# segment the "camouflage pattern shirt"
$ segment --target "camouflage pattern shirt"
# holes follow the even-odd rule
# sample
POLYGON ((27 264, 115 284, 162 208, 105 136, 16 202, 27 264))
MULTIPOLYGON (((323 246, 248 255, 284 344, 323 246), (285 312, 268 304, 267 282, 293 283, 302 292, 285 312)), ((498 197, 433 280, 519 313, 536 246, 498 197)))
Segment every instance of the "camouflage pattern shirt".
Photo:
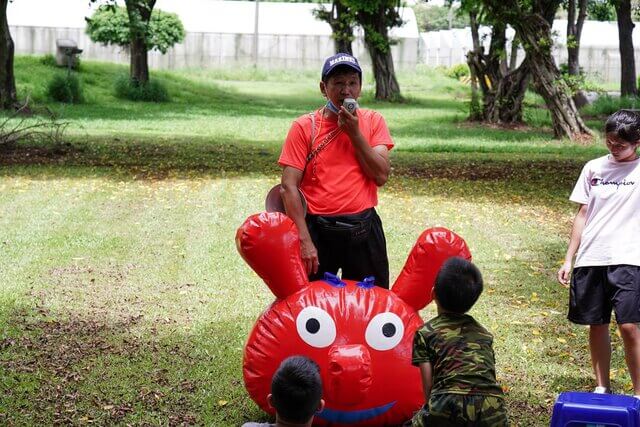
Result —
POLYGON ((413 348, 412 364, 417 366, 426 362, 432 363, 433 379, 432 395, 447 393, 470 395, 482 395, 502 397, 503 393, 496 380, 495 369, 495 359, 492 346, 493 336, 472 317, 466 314, 443 313, 424 324, 415 334, 413 348))

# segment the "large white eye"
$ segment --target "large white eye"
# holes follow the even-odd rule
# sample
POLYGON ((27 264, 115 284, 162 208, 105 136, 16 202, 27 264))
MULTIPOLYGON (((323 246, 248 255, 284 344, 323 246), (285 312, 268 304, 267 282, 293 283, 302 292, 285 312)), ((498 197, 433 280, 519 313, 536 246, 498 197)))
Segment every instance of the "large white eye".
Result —
POLYGON ((374 349, 381 351, 392 349, 401 341, 404 334, 404 326, 402 321, 396 314, 389 312, 377 314, 369 323, 366 329, 365 336, 366 342, 374 349))
POLYGON ((323 348, 332 344, 336 337, 336 328, 335 323, 331 316, 325 311, 317 307, 311 306, 303 309, 298 315, 296 319, 296 324, 297 330, 301 338, 308 344, 313 347, 319 348, 323 348))

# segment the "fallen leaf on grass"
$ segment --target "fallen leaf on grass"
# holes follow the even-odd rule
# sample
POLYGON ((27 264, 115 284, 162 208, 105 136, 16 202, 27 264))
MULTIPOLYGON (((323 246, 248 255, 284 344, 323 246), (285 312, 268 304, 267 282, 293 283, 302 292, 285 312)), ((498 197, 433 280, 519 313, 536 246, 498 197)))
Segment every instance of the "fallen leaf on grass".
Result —
POLYGON ((228 401, 224 400, 219 400, 218 402, 218 406, 222 407, 227 405, 228 403, 228 401))

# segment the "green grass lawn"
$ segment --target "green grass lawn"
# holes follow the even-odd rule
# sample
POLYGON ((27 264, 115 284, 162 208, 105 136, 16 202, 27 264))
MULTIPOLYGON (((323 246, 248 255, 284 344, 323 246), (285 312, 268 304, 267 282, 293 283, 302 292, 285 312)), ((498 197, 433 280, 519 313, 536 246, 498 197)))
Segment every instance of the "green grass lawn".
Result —
MULTIPOLYGON (((19 57, 15 66, 19 93, 47 106, 69 124, 66 145, 20 145, 0 156, 0 424, 19 425, 66 424, 200 424, 232 427, 250 419, 268 419, 244 392, 241 367, 242 349, 253 322, 275 297, 235 252, 234 232, 246 217, 263 209, 264 194, 280 179, 276 159, 291 120, 322 103, 315 74, 278 71, 194 71, 153 73, 169 90, 173 102, 153 106, 114 99, 111 84, 127 67, 83 62, 80 75, 88 102, 74 107, 47 102, 44 87, 53 70, 38 58, 19 57)), ((468 88, 433 71, 421 69, 398 76, 407 101, 398 105, 374 102, 372 84, 367 82, 361 104, 384 114, 398 147, 392 152, 393 175, 380 194, 379 211, 385 226, 393 281, 421 230, 443 225, 465 237, 486 280, 485 292, 471 313, 494 333, 498 377, 507 392, 507 405, 515 426, 546 426, 558 391, 593 387, 585 330, 565 320, 568 292, 553 280, 564 254, 574 207, 566 199, 584 162, 605 152, 600 143, 584 145, 552 140, 549 119, 536 97, 528 96, 525 114, 530 126, 515 130, 483 127, 464 121, 468 88)), ((620 337, 613 335, 614 390, 630 392, 620 337)), ((422 312, 424 319, 436 313, 431 305, 422 312)), ((602 119, 588 123, 599 130, 602 119)))

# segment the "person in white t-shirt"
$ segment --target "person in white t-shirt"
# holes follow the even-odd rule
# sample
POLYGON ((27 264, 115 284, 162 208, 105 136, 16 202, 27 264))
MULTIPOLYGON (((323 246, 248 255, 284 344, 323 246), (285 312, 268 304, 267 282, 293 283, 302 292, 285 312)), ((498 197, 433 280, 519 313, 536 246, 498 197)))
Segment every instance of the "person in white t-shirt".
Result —
POLYGON ((566 286, 570 283, 570 301, 568 319, 575 324, 590 325, 589 340, 592 364, 597 383, 596 393, 610 393, 610 370, 611 350, 609 328, 612 308, 615 312, 618 327, 624 344, 625 358, 634 388, 634 395, 640 399, 640 295, 640 161, 637 156, 640 143, 640 116, 631 110, 620 110, 609 117, 605 123, 606 145, 610 154, 590 161, 585 165, 569 199, 580 205, 573 223, 569 244, 564 262, 557 274, 559 282, 566 286), (572 261, 577 251, 576 257, 572 273, 572 261))

